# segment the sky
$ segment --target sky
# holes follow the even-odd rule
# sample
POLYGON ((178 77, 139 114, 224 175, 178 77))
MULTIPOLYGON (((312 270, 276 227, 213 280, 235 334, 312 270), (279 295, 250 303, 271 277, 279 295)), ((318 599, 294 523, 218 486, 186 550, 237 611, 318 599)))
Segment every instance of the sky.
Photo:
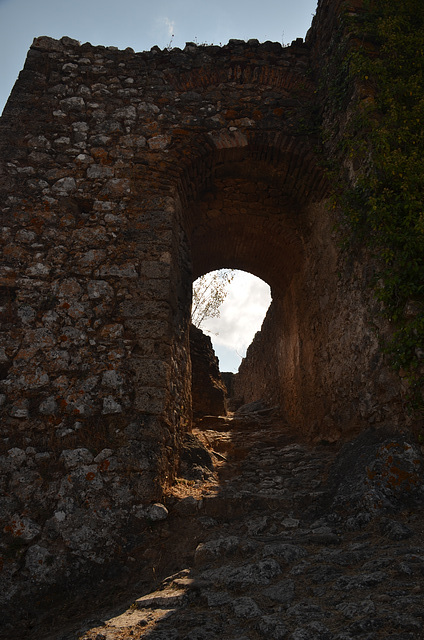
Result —
MULTIPOLYGON (((0 114, 24 63, 27 52, 34 38, 44 35, 59 39, 64 35, 94 45, 115 46, 121 49, 131 47, 136 51, 149 50, 152 46, 184 48, 186 42, 225 45, 231 38, 246 40, 255 38, 262 42, 269 40, 287 44, 300 37, 304 39, 316 9, 317 0, 199 0, 0 0, 0 114)), ((257 278, 240 272, 231 285, 227 299, 222 308, 220 319, 205 326, 209 331, 223 371, 236 371, 248 345, 260 327, 270 301, 269 287, 257 278)))
POLYGON ((262 280, 246 272, 237 270, 234 274, 233 280, 227 288, 227 295, 220 309, 220 317, 207 319, 202 323, 200 328, 211 338, 215 352, 219 360, 221 371, 237 371, 242 359, 256 332, 260 330, 262 322, 271 301, 270 287, 262 280))

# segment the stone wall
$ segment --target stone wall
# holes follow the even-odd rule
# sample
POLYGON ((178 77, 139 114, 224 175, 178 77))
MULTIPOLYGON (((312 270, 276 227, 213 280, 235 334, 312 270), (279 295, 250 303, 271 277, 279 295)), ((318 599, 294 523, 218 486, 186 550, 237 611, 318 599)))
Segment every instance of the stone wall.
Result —
POLYGON ((281 331, 281 318, 277 318, 277 308, 278 304, 275 299, 269 307, 260 331, 256 334, 241 363, 238 371, 234 377, 233 390, 234 404, 239 406, 257 400, 261 400, 270 405, 279 404, 283 399, 283 395, 280 391, 280 384, 278 367, 279 357, 279 339, 281 331))
MULTIPOLYGON (((303 256, 298 268, 284 291, 273 289, 273 301, 261 330, 255 337, 235 379, 235 396, 245 403, 261 398, 270 403, 278 403, 289 422, 314 439, 336 440, 348 438, 370 425, 404 427, 413 423, 406 409, 404 401, 406 390, 397 374, 391 370, 379 347, 379 336, 390 335, 391 328, 382 318, 381 307, 371 294, 375 267, 373 260, 364 248, 357 246, 355 255, 342 250, 343 236, 335 231, 339 221, 332 206, 324 199, 303 209, 297 228, 302 238, 303 256)), ((323 79, 331 56, 335 54, 343 29, 340 12, 346 10, 351 14, 361 10, 361 0, 356 0, 344 5, 339 1, 321 0, 306 41, 310 49, 311 78, 315 80, 320 101, 319 110, 320 127, 327 133, 321 149, 323 157, 344 165, 350 178, 355 181, 355 169, 338 144, 350 115, 350 105, 347 98, 345 109, 336 111, 325 91, 326 83, 323 79)), ((364 101, 368 97, 361 88, 364 101)))
POLYGON ((210 337, 204 334, 202 330, 191 324, 190 329, 190 351, 192 367, 192 401, 193 417, 195 420, 206 415, 210 415, 221 416, 226 415, 226 390, 221 377, 218 360, 213 349, 210 337))
POLYGON ((276 43, 232 42, 223 48, 189 45, 183 50, 137 53, 43 37, 35 40, 1 119, 0 173, 3 261, 1 266, 2 456, 2 595, 5 610, 35 588, 41 592, 82 581, 116 561, 124 568, 133 546, 139 543, 148 504, 158 498, 177 470, 179 449, 191 415, 191 384, 188 328, 192 279, 215 266, 238 266, 259 274, 275 286, 283 286, 298 263, 302 247, 296 232, 296 210, 325 194, 325 182, 311 152, 315 140, 298 130, 314 88, 305 76, 309 52, 301 41, 286 50, 276 43), (283 237, 289 250, 285 259, 279 247, 283 237))
POLYGON ((184 432, 191 427, 191 368, 188 331, 192 280, 213 268, 230 267, 245 269, 269 282, 274 300, 264 334, 256 340, 265 351, 255 357, 260 379, 250 372, 249 394, 278 400, 290 422, 304 433, 348 433, 384 419, 402 420, 401 387, 382 364, 369 323, 374 317, 367 288, 368 262, 343 267, 339 278, 340 256, 327 203, 329 187, 315 150, 321 145, 317 123, 323 100, 317 92, 321 58, 337 16, 336 3, 321 1, 307 43, 300 40, 285 48, 276 43, 230 41, 225 47, 187 45, 184 50, 132 52, 43 37, 35 40, 0 121, 0 199, 2 210, 1 316, 0 359, 2 376, 1 405, 1 592, 4 612, 31 598, 33 593, 48 594, 104 572, 114 562, 125 568, 134 546, 140 545, 150 502, 158 500, 175 475, 184 432))
POLYGON ((401 428, 410 422, 403 403, 403 394, 398 375, 389 369, 380 351, 378 333, 386 330, 382 319, 378 302, 373 299, 370 286, 373 275, 373 263, 366 255, 351 262, 338 248, 339 244, 333 221, 326 208, 322 208, 311 222, 304 268, 293 279, 284 296, 275 297, 259 332, 250 346, 235 378, 235 398, 244 403, 263 398, 268 404, 278 404, 287 420, 313 439, 339 440, 348 438, 362 430, 365 425, 381 426, 389 424, 401 428))

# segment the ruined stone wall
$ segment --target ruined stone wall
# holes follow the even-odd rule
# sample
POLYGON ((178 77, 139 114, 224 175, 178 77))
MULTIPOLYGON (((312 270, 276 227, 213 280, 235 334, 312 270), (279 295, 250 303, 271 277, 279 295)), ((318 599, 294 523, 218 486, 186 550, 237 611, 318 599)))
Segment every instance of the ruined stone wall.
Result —
POLYGON ((190 352, 192 367, 192 401, 193 417, 195 420, 206 415, 210 415, 221 416, 226 415, 226 389, 223 383, 219 369, 219 363, 212 346, 211 338, 205 334, 197 327, 191 324, 190 329, 190 352))
POLYGON ((257 400, 262 400, 270 405, 279 404, 284 400, 281 392, 278 368, 279 352, 278 340, 281 333, 282 326, 278 314, 278 303, 274 299, 268 310, 259 332, 257 332, 240 365, 238 372, 234 375, 233 392, 234 401, 236 405, 242 405, 257 400))
POLYGON ((235 397, 245 402, 262 399, 271 404, 278 404, 286 419, 314 439, 338 440, 349 437, 363 429, 365 425, 381 426, 390 424, 399 427, 405 426, 409 420, 403 404, 403 392, 398 376, 388 368, 379 346, 378 333, 385 330, 378 302, 374 299, 370 285, 373 275, 373 263, 368 259, 351 261, 341 250, 333 219, 327 206, 320 206, 311 220, 308 236, 307 254, 302 271, 294 276, 284 296, 275 298, 262 325, 261 332, 256 335, 235 378, 235 397))
POLYGON ((216 266, 237 266, 253 271, 278 288, 289 281, 300 260, 301 250, 294 213, 311 199, 322 198, 326 183, 315 164, 308 135, 298 130, 313 89, 305 76, 309 52, 301 42, 285 50, 280 45, 234 42, 224 48, 187 46, 183 51, 137 53, 81 44, 66 37, 59 41, 40 37, 34 43, 1 120, 0 181, 3 223, 1 279, 2 447, 0 459, 2 471, 2 595, 5 612, 34 589, 47 594, 50 588, 68 590, 116 561, 124 571, 133 547, 142 544, 142 531, 151 501, 157 500, 177 469, 180 444, 191 415, 191 372, 188 335, 192 278, 216 266), (280 242, 285 237, 288 255, 281 261, 280 242))
MULTIPOLYGON (((320 142, 313 117, 320 107, 313 71, 325 37, 312 35, 306 45, 301 40, 286 48, 276 43, 230 41, 225 47, 187 45, 184 50, 135 52, 82 44, 70 39, 36 38, 0 122, 0 191, 2 214, 1 312, 0 359, 2 376, 1 405, 1 590, 5 612, 37 591, 39 595, 78 586, 115 562, 123 572, 129 566, 132 548, 141 546, 150 503, 159 499, 176 472, 183 433, 191 426, 191 368, 188 333, 192 280, 213 268, 228 267, 242 268, 264 279, 271 286, 274 303, 263 344, 274 353, 272 368, 257 364, 264 376, 265 392, 280 402, 289 421, 304 433, 358 429, 371 418, 379 383, 391 390, 387 403, 379 396, 379 410, 399 419, 397 387, 387 383, 385 368, 375 377, 376 343, 367 327, 366 264, 337 275, 338 251, 326 202, 329 188, 315 151, 320 142)), ((315 24, 330 25, 322 12, 315 24)), ((319 13, 333 4, 321 1, 319 13)))
MULTIPOLYGON (((374 298, 371 285, 375 268, 372 258, 365 249, 357 248, 355 256, 341 250, 343 236, 335 232, 338 212, 323 201, 303 211, 302 233, 304 255, 301 265, 282 295, 276 294, 261 332, 255 338, 236 378, 236 395, 246 402, 261 398, 280 405, 290 423, 296 425, 315 439, 337 440, 348 437, 369 425, 383 426, 387 424, 402 428, 412 422, 404 403, 406 390, 397 374, 391 371, 379 347, 379 336, 389 335, 391 330, 381 315, 381 306, 374 298)), ((336 54, 341 35, 348 26, 341 18, 346 11, 348 16, 361 11, 361 0, 344 3, 338 0, 320 0, 306 43, 310 49, 310 77, 315 79, 319 101, 317 120, 325 134, 321 150, 323 157, 344 166, 351 180, 355 181, 355 170, 349 158, 344 156, 339 142, 350 116, 351 107, 347 100, 343 110, 336 110, 325 90, 330 58, 336 54)))

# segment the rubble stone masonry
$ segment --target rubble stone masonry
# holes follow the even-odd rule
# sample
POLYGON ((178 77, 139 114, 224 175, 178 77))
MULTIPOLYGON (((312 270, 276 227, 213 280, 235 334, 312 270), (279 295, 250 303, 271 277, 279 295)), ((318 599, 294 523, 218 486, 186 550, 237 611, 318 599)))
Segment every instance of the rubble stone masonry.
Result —
POLYGON ((317 92, 322 55, 337 16, 337 4, 328 0, 321 3, 306 43, 299 39, 287 48, 275 43, 230 41, 225 47, 187 45, 184 50, 153 50, 143 53, 44 37, 35 39, 0 121, 0 198, 2 229, 0 368, 2 373, 1 408, 1 594, 3 611, 12 610, 16 598, 36 592, 40 600, 53 589, 68 588, 126 558, 134 545, 141 545, 139 532, 149 504, 157 500, 175 475, 183 433, 191 428, 191 369, 188 333, 192 280, 210 270, 227 266, 246 270, 269 282, 274 300, 256 361, 256 378, 251 367, 246 402, 262 396, 280 404, 288 421, 305 434, 344 437, 370 424, 402 421, 401 386, 382 362, 370 323, 374 313, 367 288, 367 263, 340 270, 340 257, 327 200, 330 189, 321 166, 326 156, 314 121, 321 108, 317 92))

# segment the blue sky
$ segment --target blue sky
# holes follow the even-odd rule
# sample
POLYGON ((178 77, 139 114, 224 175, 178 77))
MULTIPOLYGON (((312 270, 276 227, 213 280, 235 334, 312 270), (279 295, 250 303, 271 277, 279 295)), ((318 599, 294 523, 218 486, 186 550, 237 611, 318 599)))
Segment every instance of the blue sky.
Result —
MULTIPOLYGON (((136 51, 147 50, 156 45, 162 48, 169 46, 184 48, 186 42, 226 44, 230 38, 247 40, 253 38, 263 41, 269 40, 287 44, 299 37, 304 38, 316 9, 317 0, 204 0, 0 0, 0 114, 24 63, 27 52, 34 38, 43 35, 59 38, 65 35, 94 45, 115 46, 122 49, 131 47, 136 51)), ((246 348, 259 328, 270 302, 269 287, 254 277, 239 273, 232 283, 227 300, 222 309, 220 318, 205 325, 209 331, 223 370, 237 370, 246 348)))

